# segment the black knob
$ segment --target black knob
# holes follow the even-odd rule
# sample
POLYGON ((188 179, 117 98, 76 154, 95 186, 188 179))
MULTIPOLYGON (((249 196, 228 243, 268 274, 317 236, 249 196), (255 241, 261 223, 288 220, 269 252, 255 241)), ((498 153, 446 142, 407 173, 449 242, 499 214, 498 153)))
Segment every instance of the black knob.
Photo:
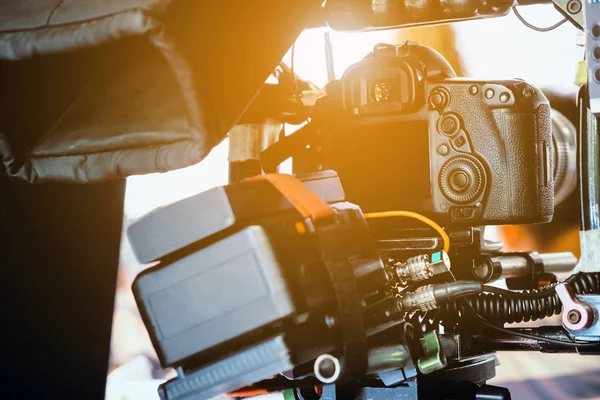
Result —
POLYGON ((455 135, 460 129, 460 120, 456 115, 452 114, 446 114, 441 117, 438 123, 438 127, 441 132, 445 135, 450 136, 455 135))
POLYGON ((466 190, 469 186, 471 182, 471 178, 469 173, 470 172, 464 169, 458 169, 451 172, 450 179, 450 184, 453 189, 458 192, 462 192, 466 190))
POLYGON ((430 95, 429 100, 430 105, 432 109, 443 109, 449 102, 449 98, 450 98, 449 94, 446 89, 440 87, 433 89, 430 95))

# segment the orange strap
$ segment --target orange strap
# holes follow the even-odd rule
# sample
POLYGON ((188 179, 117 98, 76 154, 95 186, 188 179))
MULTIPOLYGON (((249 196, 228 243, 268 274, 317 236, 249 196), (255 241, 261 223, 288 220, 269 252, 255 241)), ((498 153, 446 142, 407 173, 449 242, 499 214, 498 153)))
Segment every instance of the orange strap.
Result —
POLYGON ((315 222, 330 217, 334 215, 334 211, 329 205, 310 190, 300 181, 291 175, 285 174, 267 174, 249 178, 249 180, 268 180, 301 214, 305 218, 310 218, 315 222))
POLYGON ((245 389, 240 390, 233 392, 231 392, 226 395, 229 397, 242 397, 240 398, 248 397, 252 397, 256 396, 269 394, 269 392, 265 389, 255 389, 247 388, 245 389))

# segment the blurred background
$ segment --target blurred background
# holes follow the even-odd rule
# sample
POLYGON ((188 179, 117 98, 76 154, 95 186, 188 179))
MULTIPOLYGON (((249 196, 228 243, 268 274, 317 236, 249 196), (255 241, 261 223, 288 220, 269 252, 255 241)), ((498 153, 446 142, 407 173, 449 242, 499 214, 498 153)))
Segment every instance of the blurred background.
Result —
MULTIPOLYGON (((340 77, 346 68, 363 58, 377 42, 398 43, 409 38, 435 48, 448 58, 460 75, 482 78, 521 78, 542 88, 547 88, 562 95, 568 107, 573 107, 577 88, 573 84, 577 62, 583 59, 583 50, 576 45, 578 31, 568 23, 550 32, 542 33, 528 29, 511 14, 507 17, 482 21, 472 21, 430 28, 414 28, 409 30, 356 33, 331 32, 336 77, 340 77)), ((158 398, 155 386, 173 373, 160 368, 134 302, 131 284, 136 275, 146 267, 137 262, 124 235, 122 241, 120 266, 112 334, 111 361, 106 398, 112 400, 158 398)), ((497 371, 498 377, 490 383, 510 387, 514 399, 600 399, 600 365, 598 358, 573 355, 544 355, 536 353, 500 353, 498 357, 502 365, 497 371)), ((124 231, 130 223, 153 209, 185 198, 215 186, 226 184, 228 177, 228 139, 224 139, 201 164, 168 173, 127 178, 124 231)), ((571 251, 578 254, 578 205, 576 195, 561 205, 552 227, 509 227, 488 229, 485 234, 505 242, 507 251, 571 251)), ((327 82, 324 29, 315 29, 302 33, 295 46, 294 69, 300 77, 322 88, 327 82)), ((532 6, 522 9, 523 17, 537 26, 550 26, 562 18, 551 6, 532 6)), ((283 61, 290 66, 291 55, 289 51, 283 61)))

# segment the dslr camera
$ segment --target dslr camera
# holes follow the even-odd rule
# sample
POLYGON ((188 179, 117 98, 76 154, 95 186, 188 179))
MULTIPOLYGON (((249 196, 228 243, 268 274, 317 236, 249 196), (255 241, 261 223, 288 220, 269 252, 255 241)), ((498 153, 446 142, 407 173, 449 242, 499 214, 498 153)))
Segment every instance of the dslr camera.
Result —
POLYGON ((321 150, 313 154, 310 162, 301 162, 305 173, 323 168, 335 170, 342 181, 348 200, 357 204, 366 212, 389 210, 412 210, 447 226, 474 226, 549 222, 552 217, 554 208, 552 128, 549 102, 541 91, 521 80, 485 81, 457 78, 450 64, 435 50, 415 43, 407 42, 399 46, 377 45, 369 57, 347 69, 340 81, 329 84, 327 96, 319 100, 315 108, 313 122, 317 131, 311 147, 321 150))

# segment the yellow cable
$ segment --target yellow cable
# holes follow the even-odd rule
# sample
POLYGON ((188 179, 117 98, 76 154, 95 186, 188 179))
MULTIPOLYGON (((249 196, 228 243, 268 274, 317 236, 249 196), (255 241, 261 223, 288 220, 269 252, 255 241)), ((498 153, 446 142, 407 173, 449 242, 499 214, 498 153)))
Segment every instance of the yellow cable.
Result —
POLYGON ((365 218, 368 219, 386 218, 393 217, 404 217, 413 218, 418 220, 426 224, 435 230, 441 236, 444 243, 444 251, 448 253, 450 246, 450 241, 449 237, 442 227, 432 220, 420 214, 414 212, 406 211, 387 211, 385 212, 376 212, 368 213, 364 214, 365 218))

